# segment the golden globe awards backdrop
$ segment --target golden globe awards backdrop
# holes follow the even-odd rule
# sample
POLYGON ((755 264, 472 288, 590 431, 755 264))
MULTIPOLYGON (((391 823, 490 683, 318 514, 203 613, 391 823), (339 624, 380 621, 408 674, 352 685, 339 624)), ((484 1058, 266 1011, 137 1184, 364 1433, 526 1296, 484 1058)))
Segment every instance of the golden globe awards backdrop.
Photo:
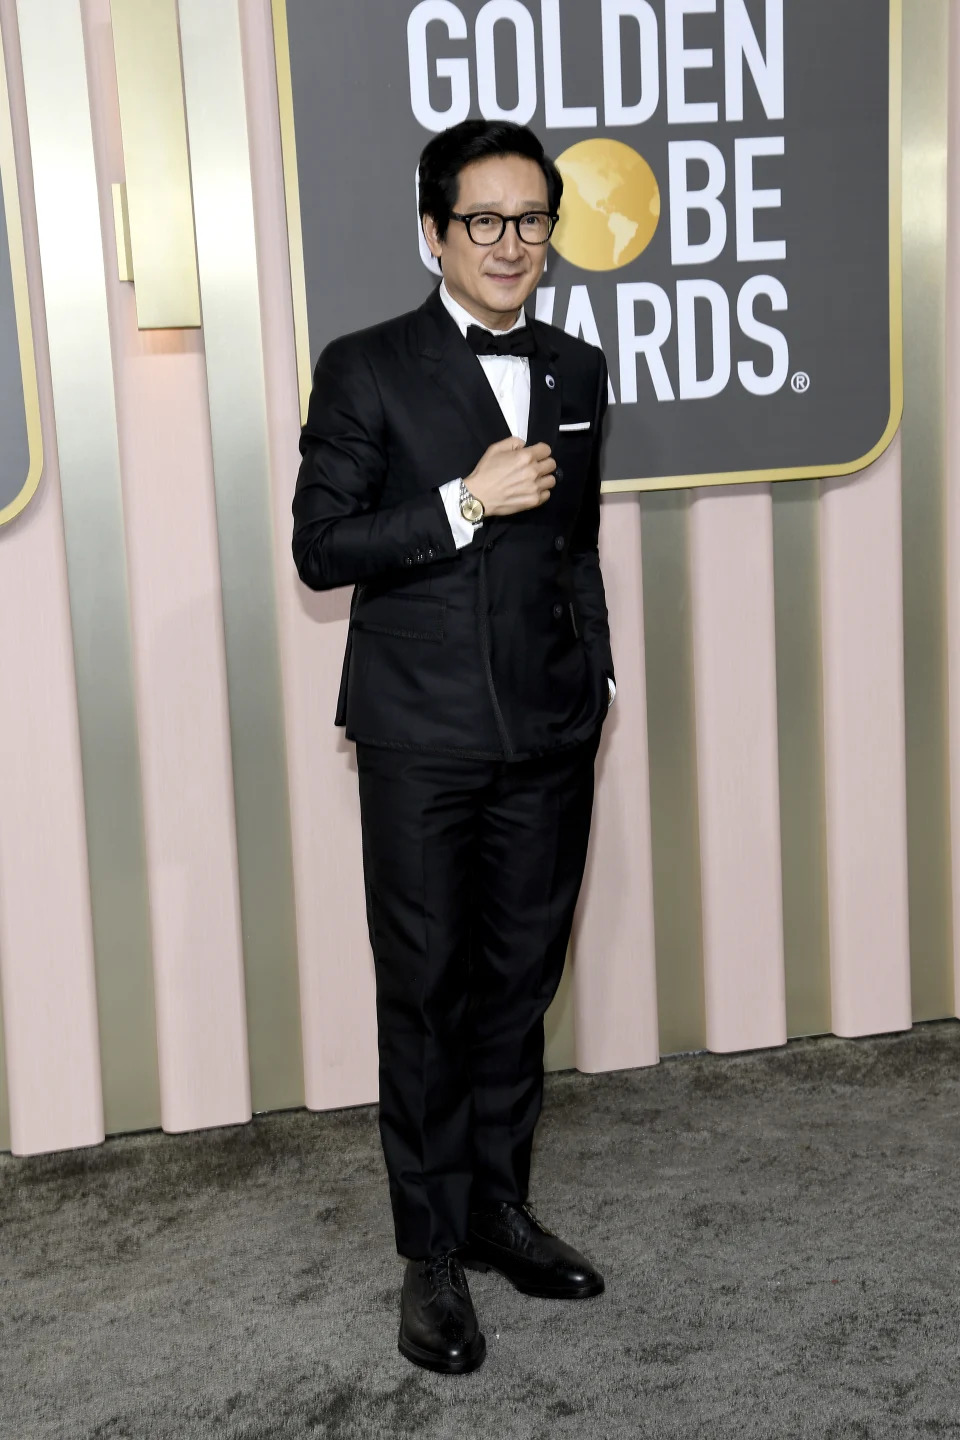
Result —
POLYGON ((320 6, 313 0, 274 0, 303 392, 309 388, 308 367, 329 339, 414 307, 437 280, 436 267, 418 234, 415 160, 429 136, 471 115, 513 120, 534 127, 563 174, 566 189, 535 314, 604 348, 610 371, 610 415, 604 465, 606 488, 634 489, 846 473, 870 463, 894 437, 902 407, 899 206, 899 0, 433 0, 353 0, 349 6, 320 6))

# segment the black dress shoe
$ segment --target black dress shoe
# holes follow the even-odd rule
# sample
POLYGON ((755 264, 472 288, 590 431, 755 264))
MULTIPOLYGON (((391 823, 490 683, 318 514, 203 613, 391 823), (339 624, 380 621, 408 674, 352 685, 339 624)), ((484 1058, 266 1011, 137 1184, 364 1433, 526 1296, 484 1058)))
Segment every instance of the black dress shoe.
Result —
POLYGON ((470 1215, 468 1244, 461 1253, 465 1267, 481 1271, 493 1268, 506 1277, 522 1293, 543 1298, 577 1299, 600 1295, 605 1289, 603 1277, 583 1256, 542 1226, 526 1204, 501 1203, 470 1215))
POLYGON ((462 1374, 474 1370, 483 1362, 486 1352, 485 1339, 479 1328, 463 1268, 455 1251, 435 1258, 408 1262, 402 1289, 401 1318, 398 1346, 401 1353, 414 1364, 444 1374, 462 1374))

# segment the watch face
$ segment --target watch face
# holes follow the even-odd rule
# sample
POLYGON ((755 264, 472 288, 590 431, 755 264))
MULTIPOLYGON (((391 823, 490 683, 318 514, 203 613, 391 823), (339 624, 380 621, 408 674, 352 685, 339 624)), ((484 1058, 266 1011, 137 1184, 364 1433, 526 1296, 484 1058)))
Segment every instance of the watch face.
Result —
POLYGON ((484 510, 482 503, 475 497, 471 497, 461 503, 461 512, 466 520, 474 524, 479 522, 483 518, 484 510))

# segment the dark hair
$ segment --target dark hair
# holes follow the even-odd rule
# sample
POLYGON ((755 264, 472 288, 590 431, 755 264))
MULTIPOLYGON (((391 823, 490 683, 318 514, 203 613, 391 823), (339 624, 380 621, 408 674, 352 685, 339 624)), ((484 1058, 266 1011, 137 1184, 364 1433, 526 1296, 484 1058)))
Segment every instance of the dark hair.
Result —
POLYGON ((446 236, 451 214, 457 205, 460 172, 470 163, 497 156, 519 156, 530 159, 539 165, 546 180, 550 213, 557 213, 563 190, 563 180, 554 162, 547 156, 539 139, 529 128, 511 122, 468 119, 434 136, 422 150, 419 167, 419 209, 421 221, 426 213, 434 219, 440 239, 446 236))

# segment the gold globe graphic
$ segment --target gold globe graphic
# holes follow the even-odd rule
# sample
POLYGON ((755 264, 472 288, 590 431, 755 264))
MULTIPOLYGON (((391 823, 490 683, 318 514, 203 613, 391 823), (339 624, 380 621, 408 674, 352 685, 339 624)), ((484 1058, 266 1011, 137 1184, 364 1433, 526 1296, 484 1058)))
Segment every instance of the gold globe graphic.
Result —
POLYGON ((593 138, 577 143, 558 156, 556 162, 565 183, 559 222, 551 241, 561 257, 585 270, 604 271, 625 267, 645 250, 656 232, 661 211, 660 191, 655 175, 644 158, 627 144, 607 138, 593 138))

